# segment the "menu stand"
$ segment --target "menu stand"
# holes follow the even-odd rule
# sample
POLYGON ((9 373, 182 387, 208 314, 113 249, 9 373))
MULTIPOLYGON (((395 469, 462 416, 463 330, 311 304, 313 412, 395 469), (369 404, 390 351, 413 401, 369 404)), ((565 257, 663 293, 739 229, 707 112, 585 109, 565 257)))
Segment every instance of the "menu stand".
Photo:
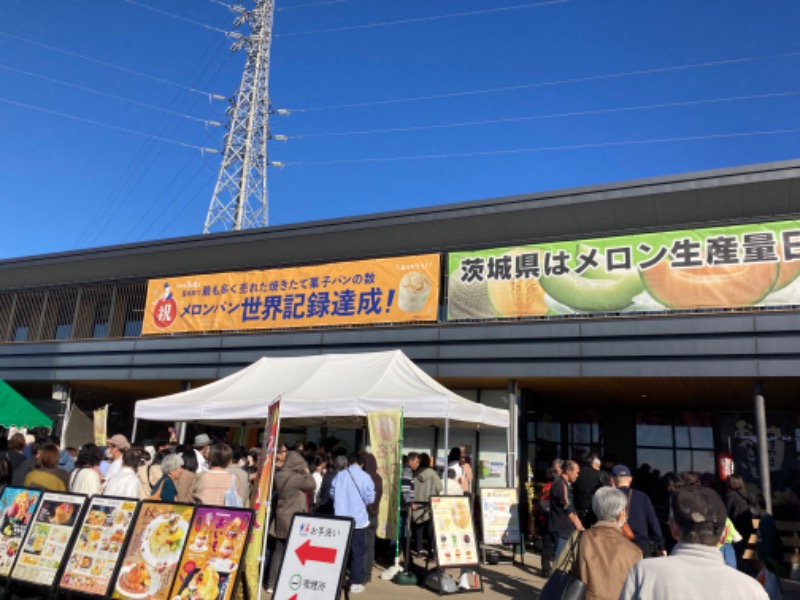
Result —
POLYGON ((445 568, 460 568, 462 572, 456 582, 458 593, 484 592, 483 579, 483 574, 477 555, 477 549, 474 545, 475 539, 474 534, 475 528, 470 503, 470 498, 466 496, 436 496, 431 498, 432 528, 434 555, 438 580, 437 591, 439 596, 443 595, 442 582, 445 568), (459 504, 458 509, 467 513, 469 526, 467 537, 471 539, 469 543, 475 551, 475 557, 455 564, 449 562, 443 567, 440 554, 443 550, 443 545, 447 544, 448 535, 453 535, 445 524, 447 520, 439 515, 443 506, 446 510, 454 510, 444 505, 459 504), (465 589, 460 586, 460 579, 466 574, 468 578, 469 588, 465 589))

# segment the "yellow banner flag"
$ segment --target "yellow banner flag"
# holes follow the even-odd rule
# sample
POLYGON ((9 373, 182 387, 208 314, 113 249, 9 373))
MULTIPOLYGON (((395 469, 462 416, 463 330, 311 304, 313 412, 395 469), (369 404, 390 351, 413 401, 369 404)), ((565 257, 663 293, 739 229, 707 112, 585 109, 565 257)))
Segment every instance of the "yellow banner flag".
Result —
POLYGON ((399 408, 395 410, 375 411, 367 413, 371 449, 376 458, 378 475, 382 478, 384 491, 380 501, 377 528, 377 536, 383 539, 395 540, 397 535, 398 501, 398 491, 400 472, 400 457, 402 438, 402 412, 399 408))
POLYGON ((94 442, 97 446, 105 446, 107 442, 107 420, 108 406, 93 411, 93 420, 94 442))
POLYGON ((253 506, 255 513, 255 518, 251 533, 251 538, 246 553, 244 577, 247 596, 247 600, 258 600, 261 592, 261 579, 263 575, 263 554, 266 531, 269 522, 276 449, 279 429, 280 409, 280 399, 269 406, 264 435, 264 441, 262 449, 262 461, 253 506))

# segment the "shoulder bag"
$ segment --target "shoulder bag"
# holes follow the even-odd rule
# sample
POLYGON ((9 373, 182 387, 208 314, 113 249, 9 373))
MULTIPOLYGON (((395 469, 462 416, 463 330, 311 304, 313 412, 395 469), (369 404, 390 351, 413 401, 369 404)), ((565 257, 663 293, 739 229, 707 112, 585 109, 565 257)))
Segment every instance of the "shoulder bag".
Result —
POLYGON ((635 537, 634 533, 628 522, 629 513, 630 505, 631 501, 632 489, 629 489, 627 502, 626 507, 626 522, 622 526, 620 530, 625 537, 629 540, 633 540, 635 537))
MULTIPOLYGON (((585 600, 586 592, 586 584, 570 573, 560 569, 555 569, 547 581, 538 596, 538 600, 585 600)), ((578 535, 572 538, 571 544, 569 550, 571 560, 570 561, 571 565, 577 563, 579 545, 582 531, 578 535)))

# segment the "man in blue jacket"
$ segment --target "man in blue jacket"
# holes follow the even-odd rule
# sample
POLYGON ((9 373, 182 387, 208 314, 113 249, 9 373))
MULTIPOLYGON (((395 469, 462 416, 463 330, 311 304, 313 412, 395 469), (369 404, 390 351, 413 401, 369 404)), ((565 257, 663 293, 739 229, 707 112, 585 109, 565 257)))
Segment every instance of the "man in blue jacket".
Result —
MULTIPOLYGON (((336 516, 350 517, 354 519, 355 524, 350 553, 350 585, 349 592, 352 594, 364 592, 365 588, 363 584, 366 578, 364 570, 366 549, 366 530, 369 525, 369 516, 367 510, 367 506, 375 501, 375 488, 372 479, 358 464, 358 456, 355 452, 349 455, 349 466, 338 472, 331 485, 330 494, 334 502, 334 512, 336 516)), ((343 457, 337 457, 337 461, 343 457)))
POLYGON ((627 521, 635 536, 632 541, 641 549, 645 559, 654 555, 649 546, 652 541, 656 549, 656 556, 667 556, 664 541, 660 525, 650 498, 643 492, 631 489, 632 476, 630 470, 625 465, 617 464, 612 470, 616 488, 620 489, 629 499, 627 514, 627 521))

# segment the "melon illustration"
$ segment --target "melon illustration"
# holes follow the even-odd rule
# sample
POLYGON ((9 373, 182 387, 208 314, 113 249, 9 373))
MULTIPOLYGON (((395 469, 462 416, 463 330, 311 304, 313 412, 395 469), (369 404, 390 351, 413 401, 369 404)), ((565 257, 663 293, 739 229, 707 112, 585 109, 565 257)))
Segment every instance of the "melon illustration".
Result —
POLYGON ((486 280, 480 281, 476 280, 468 283, 461 281, 461 273, 457 271, 450 275, 448 282, 448 316, 449 320, 466 319, 481 319, 492 318, 496 316, 493 306, 489 300, 486 280))
POLYGON ((782 262, 780 265, 780 273, 777 282, 772 290, 773 293, 784 288, 796 280, 800 273, 800 261, 794 261, 792 262, 782 262))
POLYGON ((669 262, 665 260, 642 272, 642 281, 652 297, 669 308, 680 309, 745 307, 758 303, 773 290, 779 277, 779 263, 760 263, 708 266, 686 269, 672 269, 669 262))
MULTIPOLYGON (((539 281, 544 289, 554 300, 576 310, 588 312, 604 312, 622 310, 631 304, 635 296, 642 292, 644 288, 637 269, 617 269, 609 271, 603 254, 599 251, 594 259, 597 263, 598 267, 589 267, 578 275, 574 271, 558 276, 542 276, 539 281)), ((581 254, 589 255, 591 248, 578 244, 576 257, 581 254)))
MULTIPOLYGON (((540 316, 545 314, 550 310, 545 301, 545 293, 540 284, 534 277, 526 278, 505 280, 493 279, 487 281, 487 290, 489 299, 498 316, 505 317, 540 316)), ((504 256, 511 256, 513 261, 515 256, 524 253, 531 253, 530 249, 516 248, 504 254, 504 256)))

